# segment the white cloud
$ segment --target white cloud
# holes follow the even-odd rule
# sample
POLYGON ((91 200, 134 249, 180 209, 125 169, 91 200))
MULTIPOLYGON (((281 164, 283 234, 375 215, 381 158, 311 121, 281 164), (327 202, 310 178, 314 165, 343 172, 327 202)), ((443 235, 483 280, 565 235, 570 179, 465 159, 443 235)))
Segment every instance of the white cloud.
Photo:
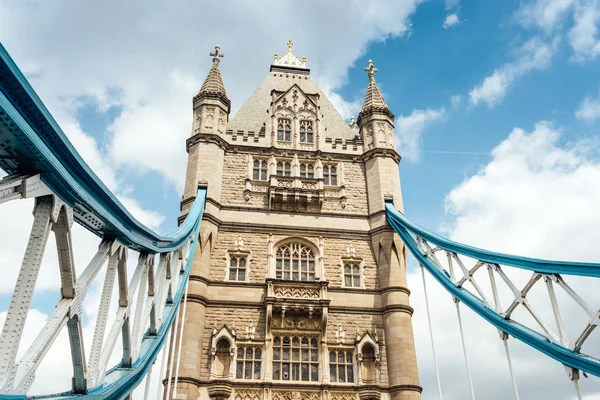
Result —
POLYGON ((459 18, 457 13, 451 13, 453 14, 448 14, 444 21, 443 26, 443 28, 447 29, 448 28, 459 24, 459 18))
POLYGON ((516 14, 518 22, 525 26, 536 26, 547 32, 550 32, 560 27, 564 19, 572 8, 576 0, 536 0, 521 5, 516 14))
MULTIPOLYGON (((492 159, 475 174, 450 191, 446 198, 446 209, 453 222, 443 229, 451 239, 482 248, 527 256, 578 261, 598 261, 600 250, 590 244, 600 241, 600 232, 596 228, 600 223, 597 205, 600 200, 600 189, 592 183, 600 180, 600 143, 586 141, 563 144, 560 132, 546 122, 539 122, 531 133, 517 128, 491 152, 492 159)), ((462 306, 462 315, 476 396, 488 400, 502 400, 512 397, 512 388, 503 347, 496 330, 462 306)), ((448 294, 428 276, 428 288, 437 353, 445 399, 457 400, 469 397, 454 304, 448 294)), ((562 366, 511 338, 509 345, 521 398, 575 399, 575 391, 562 366)), ((415 309, 414 322, 421 383, 427 389, 422 396, 424 400, 437 398, 437 393, 429 339, 420 271, 412 270, 408 277, 412 292, 411 303, 415 309)), ((595 310, 600 304, 600 295, 591 279, 566 278, 595 310)), ((567 331, 574 332, 584 327, 588 320, 573 303, 561 304, 561 311, 566 320, 567 331)), ((600 397, 600 380, 594 376, 580 381, 585 400, 600 397)), ((552 312, 546 292, 532 293, 534 305, 547 304, 542 316, 554 328, 552 312)), ((600 350, 598 336, 594 336, 585 351, 597 354, 600 350)))
POLYGON ((491 108, 502 100, 505 96, 507 91, 514 81, 531 71, 544 69, 550 66, 552 58, 558 46, 558 38, 550 42, 546 42, 537 37, 529 40, 522 45, 516 52, 516 59, 512 62, 508 63, 497 69, 489 76, 485 78, 483 82, 472 89, 469 94, 470 98, 470 103, 475 106, 484 101, 491 108))
POLYGON ((404 158, 411 160, 418 160, 420 156, 422 137, 425 129, 433 123, 442 119, 445 115, 445 108, 435 109, 428 108, 423 110, 419 109, 414 109, 410 115, 406 116, 401 115, 395 119, 395 131, 399 152, 404 158))
POLYGON ((566 29, 568 30, 569 43, 573 51, 573 60, 579 62, 594 60, 600 53, 600 36, 598 35, 600 27, 600 0, 535 0, 522 4, 515 15, 518 23, 526 27, 537 27, 547 34, 554 33, 559 33, 566 29))
MULTIPOLYGON (((365 50, 368 43, 406 34, 411 28, 410 18, 422 0, 407 0, 398 2, 374 1, 367 4, 341 1, 313 2, 319 13, 313 13, 310 3, 281 2, 259 9, 251 2, 243 2, 231 8, 219 3, 202 4, 191 2, 184 7, 167 6, 161 3, 111 1, 102 5, 67 0, 60 2, 0 4, 0 34, 6 47, 29 76, 34 86, 54 114, 60 107, 71 113, 77 108, 75 99, 86 96, 98 103, 101 109, 119 105, 123 109, 107 132, 104 160, 117 169, 126 168, 140 172, 157 171, 180 187, 184 181, 186 163, 185 142, 191 127, 191 99, 199 88, 211 64, 208 53, 218 41, 226 57, 221 62, 221 70, 233 110, 237 110, 268 72, 273 53, 285 51, 285 40, 292 38, 296 44, 294 50, 301 56, 306 56, 314 78, 331 93, 345 84, 348 69, 365 50), (58 48, 47 43, 62 43, 58 48)), ((332 95, 344 115, 354 108, 354 102, 346 103, 339 97, 332 95)))
POLYGON ((574 16, 574 24, 569 33, 569 40, 574 52, 573 59, 580 62, 595 59, 600 53, 600 37, 598 33, 600 26, 600 0, 581 0, 576 4, 574 16))
POLYGON ((575 114, 576 118, 584 120, 588 122, 592 122, 599 118, 600 118, 600 95, 594 98, 590 96, 585 97, 577 109, 575 114))

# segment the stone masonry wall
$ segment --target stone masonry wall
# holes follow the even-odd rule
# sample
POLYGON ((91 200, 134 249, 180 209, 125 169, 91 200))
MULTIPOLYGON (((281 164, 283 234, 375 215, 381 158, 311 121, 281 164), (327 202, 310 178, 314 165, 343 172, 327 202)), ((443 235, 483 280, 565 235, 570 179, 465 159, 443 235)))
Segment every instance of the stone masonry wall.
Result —
MULTIPOLYGON (((221 281, 227 280, 227 252, 235 250, 235 241, 240 234, 244 242, 243 250, 251 252, 247 281, 253 283, 264 283, 268 275, 267 267, 268 245, 269 234, 257 233, 244 233, 225 231, 219 231, 213 251, 211 255, 210 280, 221 281)), ((341 257, 346 257, 348 244, 352 244, 355 249, 355 256, 363 259, 363 272, 365 289, 378 289, 377 269, 369 241, 361 240, 347 241, 347 239, 331 238, 324 237, 324 254, 325 276, 329 282, 329 287, 342 287, 342 274, 341 257)), ((273 235, 274 244, 287 239, 293 240, 297 236, 293 235, 273 235)), ((306 240, 318 251, 318 245, 319 237, 301 237, 306 240)))
MULTIPOLYGON (((228 152, 224 157, 222 188, 221 200, 222 204, 230 206, 238 206, 256 208, 268 208, 268 197, 266 193, 262 193, 252 192, 250 199, 246 201, 243 195, 248 168, 246 153, 228 152)), ((342 208, 338 197, 330 198, 326 197, 321 212, 327 212, 364 215, 368 214, 368 205, 366 193, 367 189, 366 182, 366 172, 363 164, 356 162, 351 162, 346 160, 344 163, 344 182, 346 189, 346 194, 347 200, 345 208, 342 208)), ((340 172, 338 172, 338 183, 341 179, 340 172)))

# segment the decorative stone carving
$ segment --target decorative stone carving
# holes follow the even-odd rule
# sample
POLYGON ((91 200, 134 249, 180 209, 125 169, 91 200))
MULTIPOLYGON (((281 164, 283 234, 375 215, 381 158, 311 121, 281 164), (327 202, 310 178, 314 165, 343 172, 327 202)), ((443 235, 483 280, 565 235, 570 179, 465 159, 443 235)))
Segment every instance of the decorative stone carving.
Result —
POLYGON ((318 288, 297 287, 285 286, 275 286, 274 291, 275 297, 282 298, 310 299, 320 299, 320 289, 318 288))
POLYGON ((262 400, 262 393, 260 390, 244 389, 236 389, 235 391, 234 400, 262 400))
POLYGON ((302 188, 305 189, 317 189, 317 183, 315 182, 302 182, 302 188))
POLYGON ((244 241, 241 236, 242 235, 238 235, 237 239, 235 241, 235 250, 243 250, 244 242, 244 241))
POLYGON ((320 400, 320 392, 303 392, 295 391, 297 392, 287 391, 272 391, 272 399, 275 400, 320 400))
POLYGON ((272 322, 272 328, 283 329, 310 330, 314 330, 319 328, 320 320, 307 317, 299 316, 285 316, 282 312, 282 315, 277 315, 273 317, 272 322))
POLYGON ((330 392, 330 400, 356 400, 356 393, 352 392, 330 392))

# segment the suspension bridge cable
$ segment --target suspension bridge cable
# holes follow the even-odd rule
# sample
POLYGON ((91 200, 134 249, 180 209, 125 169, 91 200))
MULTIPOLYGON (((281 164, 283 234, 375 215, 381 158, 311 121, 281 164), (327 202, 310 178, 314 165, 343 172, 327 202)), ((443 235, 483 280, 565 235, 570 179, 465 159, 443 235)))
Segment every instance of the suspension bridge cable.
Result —
POLYGON ((425 296, 426 310, 428 321, 430 336, 431 344, 432 346, 433 358, 435 370, 437 382, 439 398, 441 400, 443 399, 441 385, 439 370, 437 360, 435 348, 433 331, 430 313, 430 309, 429 305, 425 275, 424 269, 422 265, 420 265, 421 270, 422 274, 424 291, 425 296))
MULTIPOLYGON (((158 382, 157 393, 157 400, 163 400, 165 393, 165 389, 162 383, 162 377, 166 375, 167 369, 167 363, 168 355, 170 347, 170 340, 166 340, 168 341, 163 349, 163 351, 160 370, 160 374, 158 382)), ((171 333, 171 329, 170 326, 166 334, 166 337, 169 338, 171 333)))
POLYGON ((502 339, 504 344, 505 352, 507 359, 512 382, 516 400, 520 400, 520 395, 519 397, 518 389, 514 372, 512 363, 508 346, 508 335, 505 333, 503 333, 503 339, 502 339))
POLYGON ((144 393, 143 400, 147 400, 150 386, 150 382, 152 374, 154 363, 152 363, 149 369, 146 377, 145 388, 144 393))
POLYGON ((173 398, 177 398, 177 392, 179 373, 181 352, 185 322, 187 303, 188 297, 189 279, 186 284, 183 302, 182 320, 179 339, 177 356, 177 360, 175 378, 173 396, 173 398))
POLYGON ((468 360, 466 346, 465 342, 461 316, 459 304, 459 300, 455 298, 454 299, 456 306, 458 320, 463 350, 468 380, 472 400, 475 400, 475 397, 473 384, 468 360))
POLYGON ((176 344, 176 340, 178 335, 179 321, 179 316, 181 312, 181 308, 177 313, 174 327, 173 332, 172 341, 175 341, 171 350, 171 354, 170 361, 168 378, 167 383, 166 395, 165 400, 169 400, 171 397, 171 385, 173 374, 173 368, 175 360, 176 344))
POLYGON ((581 393, 579 385, 580 370, 571 369, 571 373, 570 376, 575 388, 578 400, 582 400, 583 399, 581 393))

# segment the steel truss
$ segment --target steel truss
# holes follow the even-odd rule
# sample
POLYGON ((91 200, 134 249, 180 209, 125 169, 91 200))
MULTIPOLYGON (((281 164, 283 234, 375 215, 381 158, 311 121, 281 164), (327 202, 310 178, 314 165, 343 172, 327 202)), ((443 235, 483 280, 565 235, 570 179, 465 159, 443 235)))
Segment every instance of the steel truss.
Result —
POLYGON ((386 204, 387 220, 402 239, 419 264, 429 272, 453 297, 457 303, 463 303, 488 322, 497 328, 506 348, 511 375, 516 393, 516 384, 506 342, 510 335, 565 365, 568 377, 576 383, 579 378, 580 371, 600 377, 600 358, 582 353, 582 348, 596 328, 600 323, 600 310, 589 306, 580 294, 562 277, 571 275, 588 277, 592 279, 600 277, 600 264, 559 262, 514 256, 482 250, 454 242, 426 230, 414 224, 405 217, 388 200, 386 204), (560 310, 558 297, 570 299, 587 315, 587 320, 573 339, 568 337, 564 317, 560 310), (532 290, 540 286, 547 292, 551 310, 534 306, 531 297, 532 290), (508 273, 509 270, 519 270, 522 274, 531 271, 531 276, 522 284, 508 273), (532 322, 528 323, 521 317, 514 314, 522 308, 532 322), (502 302, 501 293, 509 293, 509 301, 502 302), (546 317, 550 314, 556 329, 552 328, 546 317), (557 290, 562 291, 561 296, 557 296, 557 290))
POLYGON ((128 247, 119 242, 118 238, 104 238, 86 268, 78 275, 74 264, 72 241, 73 209, 50 191, 38 176, 13 175, 0 180, 0 202, 22 198, 35 197, 34 220, 26 250, 0 339, 0 399, 24 397, 34 381, 36 370, 65 326, 68 333, 73 371, 72 388, 70 392, 45 397, 67 398, 73 395, 89 396, 98 399, 120 399, 130 394, 145 377, 167 338, 167 333, 173 322, 185 288, 196 246, 205 196, 205 188, 199 189, 196 201, 188 217, 194 218, 193 230, 187 234, 185 240, 173 238, 181 243, 175 250, 160 253, 140 252, 135 270, 129 280, 127 272, 128 247), (55 234, 61 282, 61 297, 48 321, 21 358, 17 360, 17 353, 50 231, 55 234), (87 358, 82 335, 82 304, 100 271, 104 271, 104 282, 91 347, 87 358), (111 319, 109 313, 115 282, 118 289, 115 295, 118 305, 115 315, 111 319), (115 365, 109 369, 109 363, 114 362, 116 342, 120 339, 122 351, 115 365))

